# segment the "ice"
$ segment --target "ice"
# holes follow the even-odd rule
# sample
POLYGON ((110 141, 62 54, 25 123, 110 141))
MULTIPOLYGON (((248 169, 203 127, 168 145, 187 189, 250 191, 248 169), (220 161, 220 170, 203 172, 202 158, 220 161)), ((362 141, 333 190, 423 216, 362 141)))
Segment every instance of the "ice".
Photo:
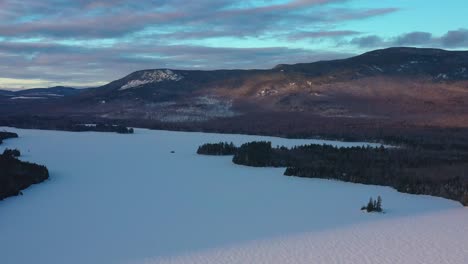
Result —
POLYGON ((0 201, 0 243, 1 263, 219 263, 467 263, 468 211, 457 202, 435 197, 404 194, 387 187, 372 186, 317 179, 307 179, 283 176, 284 168, 254 168, 232 164, 230 157, 201 156, 195 153, 198 146, 206 142, 232 141, 236 144, 256 140, 270 140, 273 144, 290 146, 309 143, 332 143, 345 146, 361 145, 366 143, 348 143, 314 140, 296 140, 255 136, 159 131, 136 129, 134 134, 125 135, 113 133, 26 130, 0 127, 19 134, 20 138, 5 140, 0 148, 20 148, 23 159, 47 165, 52 179, 24 190, 24 195, 0 201), (360 212, 360 206, 380 194, 387 214, 371 214, 360 212))

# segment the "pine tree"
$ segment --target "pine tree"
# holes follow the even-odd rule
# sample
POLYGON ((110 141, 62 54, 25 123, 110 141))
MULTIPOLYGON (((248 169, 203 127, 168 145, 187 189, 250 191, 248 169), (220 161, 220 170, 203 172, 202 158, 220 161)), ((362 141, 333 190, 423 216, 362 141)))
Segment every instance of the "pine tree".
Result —
POLYGON ((378 212, 382 212, 382 198, 379 196, 378 196, 375 210, 378 212))
POLYGON ((371 212, 374 211, 374 200, 371 198, 373 197, 371 197, 367 205, 367 212, 371 212))

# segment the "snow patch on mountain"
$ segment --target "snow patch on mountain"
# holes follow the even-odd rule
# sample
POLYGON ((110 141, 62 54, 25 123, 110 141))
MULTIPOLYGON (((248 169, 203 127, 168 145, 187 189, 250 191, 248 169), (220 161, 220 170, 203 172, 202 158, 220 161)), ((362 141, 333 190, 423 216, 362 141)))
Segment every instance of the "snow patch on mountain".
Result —
POLYGON ((18 96, 10 98, 12 100, 21 100, 25 99, 29 100, 38 99, 47 99, 46 97, 30 96, 18 96))
POLYGON ((231 117, 238 115, 239 114, 232 109, 233 101, 211 96, 198 96, 192 101, 184 102, 180 104, 175 102, 168 102, 152 104, 151 111, 145 113, 145 116, 150 119, 154 119, 165 122, 197 122, 206 121, 214 118, 231 117))
POLYGON ((165 70, 157 70, 150 72, 144 72, 140 77, 140 78, 126 82, 128 83, 124 85, 118 90, 124 90, 141 86, 142 85, 152 83, 157 83, 165 81, 180 81, 184 77, 180 75, 172 71, 172 70, 167 69, 165 70))

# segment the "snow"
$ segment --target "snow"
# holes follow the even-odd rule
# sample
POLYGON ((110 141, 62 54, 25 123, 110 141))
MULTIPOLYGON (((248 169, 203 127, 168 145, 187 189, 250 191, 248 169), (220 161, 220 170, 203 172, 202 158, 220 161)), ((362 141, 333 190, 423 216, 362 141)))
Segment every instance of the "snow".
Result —
POLYGON ((27 97, 36 97, 34 96, 41 97, 64 97, 64 95, 51 93, 38 92, 36 93, 28 93, 27 97))
POLYGON ((156 70, 149 72, 144 72, 140 78, 138 79, 129 81, 128 83, 122 86, 119 90, 124 90, 137 87, 145 84, 152 83, 156 83, 164 81, 180 81, 184 77, 168 69, 165 70, 156 70))
POLYGON ((381 68, 375 65, 372 65, 372 68, 380 72, 384 72, 385 71, 381 68))
POLYGON ((439 73, 435 78, 435 79, 440 80, 440 79, 444 79, 444 80, 449 78, 447 74, 445 74, 439 73))
POLYGON ((273 144, 290 146, 308 143, 332 143, 345 146, 360 145, 365 143, 347 143, 313 140, 295 140, 255 136, 159 131, 136 129, 134 134, 25 130, 0 127, 18 133, 21 138, 5 140, 0 148, 19 148, 24 155, 22 159, 47 165, 51 174, 51 180, 24 190, 24 196, 9 198, 0 202, 0 243, 2 263, 195 263, 364 263, 456 263, 468 263, 468 211, 457 202, 435 197, 404 194, 387 187, 372 186, 317 179, 307 179, 282 176, 283 168, 255 168, 234 165, 228 157, 201 156, 195 153, 197 146, 207 142, 232 141, 237 144, 254 140, 271 140, 273 144), (368 214, 360 211, 360 206, 380 194, 387 214, 368 214))
POLYGON ((267 88, 268 89, 263 89, 258 92, 257 95, 262 96, 269 96, 277 94, 279 92, 275 89, 267 88))
POLYGON ((64 97, 64 95, 60 94, 47 93, 45 94, 39 94, 41 95, 55 97, 64 97))
POLYGON ((187 101, 185 101, 178 103, 170 101, 155 103, 150 103, 146 104, 147 110, 144 114, 146 119, 155 119, 166 122, 185 122, 189 121, 194 122, 200 122, 215 118, 235 116, 239 114, 233 110, 233 105, 232 100, 214 96, 199 96, 187 101))
POLYGON ((18 96, 10 98, 11 100, 26 99, 30 100, 39 99, 47 99, 46 97, 30 96, 18 96))
POLYGON ((468 231, 467 214, 461 210, 447 210, 438 213, 404 218, 396 220, 385 220, 322 232, 308 233, 264 241, 256 241, 233 247, 199 252, 195 254, 169 258, 149 258, 142 262, 134 263, 184 264, 227 263, 246 263, 267 264, 274 263, 291 264, 295 263, 354 264, 364 264, 441 263, 468 263, 468 249, 466 245, 468 231))

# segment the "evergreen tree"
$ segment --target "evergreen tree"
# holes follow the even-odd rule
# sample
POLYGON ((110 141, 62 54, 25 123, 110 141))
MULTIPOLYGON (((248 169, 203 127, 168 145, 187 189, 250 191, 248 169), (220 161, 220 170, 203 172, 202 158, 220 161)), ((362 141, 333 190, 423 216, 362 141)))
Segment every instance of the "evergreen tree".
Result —
POLYGON ((21 154, 19 150, 17 149, 5 149, 3 153, 4 156, 9 157, 15 158, 20 157, 21 154))
POLYGON ((382 212, 382 198, 379 196, 378 196, 376 204, 376 206, 375 210, 378 212, 382 212))
POLYGON ((371 197, 368 203, 366 208, 367 212, 371 212, 374 211, 374 201, 372 197, 371 197))

